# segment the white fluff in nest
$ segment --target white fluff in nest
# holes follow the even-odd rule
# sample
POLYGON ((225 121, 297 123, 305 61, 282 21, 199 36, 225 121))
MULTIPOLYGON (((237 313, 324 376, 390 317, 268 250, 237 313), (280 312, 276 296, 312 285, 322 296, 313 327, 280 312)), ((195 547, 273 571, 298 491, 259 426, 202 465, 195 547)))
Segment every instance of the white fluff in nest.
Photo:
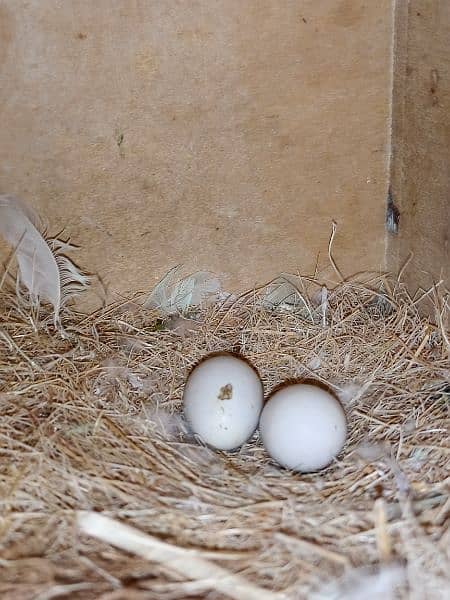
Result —
POLYGON ((154 377, 146 376, 136 373, 130 370, 128 370, 126 374, 126 378, 131 388, 135 391, 149 395, 155 393, 157 390, 157 386, 156 381, 154 377))
POLYGON ((370 462, 375 461, 390 455, 391 449, 390 444, 385 442, 375 443, 371 443, 367 441, 358 445, 355 449, 355 453, 362 459, 370 462))
POLYGON ((302 308, 311 316, 311 309, 307 300, 300 291, 301 284, 301 280, 298 276, 282 273, 267 286, 257 304, 262 307, 271 310, 293 311, 302 308))
POLYGON ((410 485, 407 477, 401 468, 397 460, 392 457, 392 448, 389 442, 373 443, 366 441, 360 444, 355 450, 355 454, 364 460, 369 462, 382 461, 390 470, 393 476, 398 491, 400 495, 406 497, 410 490, 410 485))
POLYGON ((218 299, 221 288, 220 282, 215 276, 210 273, 200 271, 183 278, 179 276, 181 265, 178 265, 170 270, 156 286, 147 298, 144 304, 144 308, 152 308, 157 310, 166 315, 173 315, 183 313, 193 308, 199 308, 218 299))
POLYGON ((127 370, 126 369, 121 362, 113 358, 107 358, 100 365, 102 369, 100 374, 96 379, 93 386, 93 393, 97 396, 102 396, 108 392, 115 384, 119 380, 125 379, 127 370))
POLYGON ((337 394, 340 400, 344 406, 349 404, 356 399, 360 397, 361 393, 362 386, 355 382, 350 382, 343 385, 337 390, 337 394))
POLYGON ((308 362, 306 366, 311 370, 313 371, 317 370, 321 367, 322 361, 322 359, 318 356, 313 356, 308 362))
POLYGON ((149 347, 149 343, 142 338, 139 338, 125 335, 119 339, 119 343, 121 348, 129 354, 135 353, 138 354, 143 352, 149 347))
POLYGON ((394 600, 397 596, 396 590, 405 580, 405 570, 402 566, 395 564, 383 566, 375 572, 371 572, 367 569, 356 569, 339 581, 328 584, 311 596, 311 600, 394 600))
POLYGON ((164 439, 169 440, 179 439, 179 437, 188 433, 188 427, 181 413, 171 412, 162 407, 153 404, 144 408, 140 416, 146 423, 150 424, 152 431, 158 434, 164 439))
POLYGON ((196 468, 202 470, 203 476, 206 478, 210 477, 215 478, 219 477, 224 474, 225 468, 224 464, 219 455, 209 448, 195 441, 195 446, 191 443, 184 443, 179 445, 177 449, 184 458, 191 462, 191 464, 196 466, 196 468))
POLYGON ((365 393, 372 384, 372 379, 370 379, 363 384, 362 384, 357 381, 351 381, 342 385, 336 385, 336 392, 343 406, 347 407, 352 404, 356 403, 365 393))
POLYGON ((148 395, 154 394, 158 390, 157 382, 157 378, 153 376, 143 374, 129 368, 120 357, 111 357, 104 360, 101 364, 102 370, 101 374, 97 377, 94 384, 93 393, 97 396, 101 396, 112 390, 119 382, 128 383, 129 387, 135 392, 144 393, 148 395))
POLYGON ((206 446, 202 445, 201 440, 195 440, 182 413, 176 412, 171 412, 165 408, 153 403, 144 407, 138 418, 143 434, 152 436, 157 435, 167 442, 183 442, 176 445, 177 451, 187 460, 197 468, 202 469, 205 476, 218 477, 223 473, 224 467, 217 454, 212 450, 206 446))

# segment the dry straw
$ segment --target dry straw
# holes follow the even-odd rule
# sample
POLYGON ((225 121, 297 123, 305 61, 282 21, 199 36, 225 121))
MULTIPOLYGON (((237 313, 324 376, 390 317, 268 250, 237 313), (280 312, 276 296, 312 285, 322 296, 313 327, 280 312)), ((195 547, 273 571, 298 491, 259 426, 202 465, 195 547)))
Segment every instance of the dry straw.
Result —
POLYGON ((421 299, 412 299, 400 283, 381 276, 367 276, 364 282, 346 280, 330 291, 308 278, 296 278, 294 299, 271 311, 266 288, 197 311, 190 319, 163 318, 153 309, 143 309, 144 297, 138 295, 85 317, 63 308, 64 335, 54 331, 51 318, 28 311, 4 285, 0 293, 0 436, 1 442, 0 597, 5 600, 95 599, 126 600, 208 598, 263 599, 444 599, 450 594, 449 381, 448 296, 436 286, 421 299), (255 435, 238 453, 220 453, 206 448, 188 432, 181 415, 182 389, 189 370, 207 353, 221 350, 239 352, 255 365, 268 393, 286 379, 313 379, 330 387, 342 400, 348 415, 350 434, 345 450, 329 468, 317 474, 300 475, 284 471, 271 462, 255 435), (433 319, 424 318, 419 310, 426 301, 434 307, 433 319))

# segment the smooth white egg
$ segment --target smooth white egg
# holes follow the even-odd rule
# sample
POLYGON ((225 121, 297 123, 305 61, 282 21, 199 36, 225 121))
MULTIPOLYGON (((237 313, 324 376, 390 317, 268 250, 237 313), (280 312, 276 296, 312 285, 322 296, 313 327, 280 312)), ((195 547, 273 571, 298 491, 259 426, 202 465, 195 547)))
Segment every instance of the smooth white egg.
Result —
POLYGON ((183 398, 185 415, 192 429, 207 444, 221 450, 232 450, 243 444, 255 432, 263 404, 263 386, 257 373, 247 362, 231 354, 220 354, 203 360, 191 373, 186 383, 183 398))
POLYGON ((260 431, 262 442, 270 456, 284 467, 301 472, 312 472, 325 468, 342 449, 347 435, 347 423, 344 411, 340 403, 335 397, 319 386, 307 384, 293 384, 285 387, 274 393, 265 405, 260 418, 260 431))

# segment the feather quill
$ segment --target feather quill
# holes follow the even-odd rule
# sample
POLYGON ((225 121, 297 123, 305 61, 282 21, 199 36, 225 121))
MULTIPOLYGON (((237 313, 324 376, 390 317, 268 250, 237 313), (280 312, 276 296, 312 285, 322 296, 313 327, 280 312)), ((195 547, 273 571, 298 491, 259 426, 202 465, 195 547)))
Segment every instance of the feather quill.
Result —
POLYGON ((171 269, 156 286, 147 298, 144 304, 144 308, 154 308, 167 315, 172 315, 185 312, 190 308, 198 308, 212 299, 218 298, 221 288, 219 280, 211 273, 200 271, 183 278, 178 277, 182 265, 178 265, 171 269))
POLYGON ((20 199, 10 195, 0 195, 0 233, 9 245, 13 247, 18 265, 20 282, 28 289, 32 303, 37 304, 42 300, 50 302, 53 306, 55 323, 59 321, 59 315, 61 307, 69 298, 85 289, 89 284, 89 278, 80 272, 74 264, 62 253, 75 249, 70 243, 54 238, 47 238, 44 229, 42 222, 36 213, 20 199))

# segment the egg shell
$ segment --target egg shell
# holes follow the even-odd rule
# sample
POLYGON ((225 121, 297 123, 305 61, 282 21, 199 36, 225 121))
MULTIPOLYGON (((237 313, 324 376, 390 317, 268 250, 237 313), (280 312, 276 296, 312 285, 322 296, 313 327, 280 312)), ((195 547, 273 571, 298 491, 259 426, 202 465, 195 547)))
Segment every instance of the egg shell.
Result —
POLYGON ((232 450, 243 444, 255 431, 263 405, 263 386, 257 373, 247 362, 231 354, 220 354, 203 360, 191 373, 186 383, 183 396, 184 412, 192 430, 207 444, 221 450, 232 450))
POLYGON ((274 393, 265 405, 260 418, 260 431, 262 442, 270 456, 284 467, 301 472, 313 472, 326 467, 341 450, 345 442, 347 434, 347 423, 345 413, 339 401, 331 394, 319 386, 301 383, 286 386, 274 393))

